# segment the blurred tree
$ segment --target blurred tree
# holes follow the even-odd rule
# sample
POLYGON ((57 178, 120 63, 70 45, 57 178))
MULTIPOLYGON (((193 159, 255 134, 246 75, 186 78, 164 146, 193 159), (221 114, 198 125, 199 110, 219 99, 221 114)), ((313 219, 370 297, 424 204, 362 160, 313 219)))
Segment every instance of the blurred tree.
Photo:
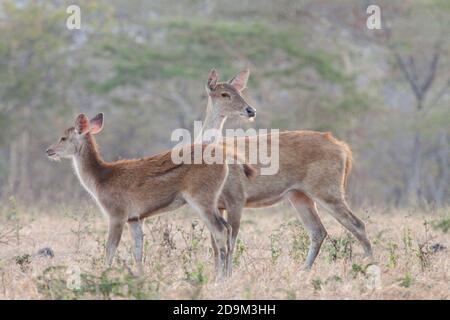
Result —
POLYGON ((449 93, 450 85, 450 75, 448 71, 450 67, 450 39, 448 35, 450 24, 449 6, 439 0, 419 8, 412 6, 403 15, 388 16, 385 29, 383 33, 385 42, 401 75, 408 85, 414 99, 411 116, 412 142, 409 153, 410 160, 407 165, 408 171, 406 178, 405 201, 415 203, 427 198, 441 205, 446 191, 442 179, 446 181, 450 179, 448 172, 448 163, 445 159, 450 158, 450 151, 448 143, 450 133, 448 129, 435 134, 440 150, 435 153, 437 159, 431 159, 427 153, 432 150, 426 148, 424 138, 430 126, 435 125, 429 122, 428 117, 432 109, 446 108, 447 112, 442 113, 449 122, 448 104, 442 101, 443 96, 449 93), (433 178, 437 183, 433 186, 434 192, 430 193, 425 190, 427 182, 429 182, 431 173, 426 170, 426 160, 435 160, 438 167, 439 174, 433 178), (427 23, 418 25, 416 21, 427 21, 427 23))
POLYGON ((8 180, 8 188, 10 193, 25 191, 31 187, 30 183, 31 178, 29 170, 32 160, 29 155, 33 147, 31 134, 32 126, 42 119, 38 111, 52 105, 64 95, 64 90, 58 89, 56 85, 67 76, 66 70, 63 66, 65 47, 65 38, 61 31, 64 20, 64 15, 48 6, 31 3, 26 7, 21 6, 15 1, 3 1, 1 9, 2 15, 0 41, 0 93, 2 97, 2 103, 0 107, 1 117, 8 119, 9 125, 2 129, 2 140, 9 142, 10 170, 8 180))

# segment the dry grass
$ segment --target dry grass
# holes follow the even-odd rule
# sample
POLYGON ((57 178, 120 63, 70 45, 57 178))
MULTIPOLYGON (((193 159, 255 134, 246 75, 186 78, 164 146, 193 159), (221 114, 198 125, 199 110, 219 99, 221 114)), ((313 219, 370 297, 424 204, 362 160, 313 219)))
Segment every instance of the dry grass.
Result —
POLYGON ((233 277, 227 283, 215 284, 213 280, 213 267, 208 232, 189 208, 145 220, 145 277, 139 278, 132 276, 130 271, 134 268, 129 233, 125 232, 112 270, 104 270, 104 240, 106 233, 106 223, 95 207, 73 210, 62 209, 57 212, 39 212, 35 210, 18 210, 13 202, 2 207, 0 230, 0 299, 79 299, 96 298, 179 299, 450 299, 450 234, 448 229, 450 209, 443 209, 425 214, 419 210, 409 210, 384 212, 372 209, 359 211, 367 226, 380 272, 380 281, 375 288, 369 284, 376 278, 370 276, 373 266, 368 269, 359 244, 322 210, 321 215, 329 235, 311 272, 307 273, 299 271, 307 251, 308 238, 296 219, 292 209, 284 206, 261 210, 248 210, 244 215, 235 261, 233 277), (51 247, 55 254, 53 258, 36 254, 42 247, 51 247))

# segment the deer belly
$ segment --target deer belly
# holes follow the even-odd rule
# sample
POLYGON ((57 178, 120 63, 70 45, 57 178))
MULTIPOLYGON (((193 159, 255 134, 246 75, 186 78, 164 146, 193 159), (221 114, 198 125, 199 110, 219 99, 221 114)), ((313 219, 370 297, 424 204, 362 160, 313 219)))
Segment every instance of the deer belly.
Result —
POLYGON ((172 198, 165 200, 167 201, 157 203, 153 203, 146 207, 139 210, 137 214, 129 217, 130 219, 133 218, 139 218, 139 220, 158 214, 175 210, 182 206, 186 203, 184 199, 180 197, 177 196, 172 198))
POLYGON ((253 208, 260 207, 265 207, 273 205, 283 200, 287 193, 295 187, 290 183, 282 183, 275 181, 271 181, 267 180, 262 183, 251 183, 246 186, 247 198, 246 205, 244 206, 253 208))
POLYGON ((245 207, 252 208, 265 207, 273 205, 284 199, 285 193, 281 193, 283 194, 267 195, 262 195, 259 197, 248 198, 245 207))

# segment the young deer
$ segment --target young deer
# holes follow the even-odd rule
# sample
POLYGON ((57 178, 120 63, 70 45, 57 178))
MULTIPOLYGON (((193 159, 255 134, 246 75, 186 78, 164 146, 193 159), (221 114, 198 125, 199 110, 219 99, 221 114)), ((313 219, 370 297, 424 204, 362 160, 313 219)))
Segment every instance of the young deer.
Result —
MULTIPOLYGON (((258 175, 250 181, 245 181, 240 178, 230 174, 225 184, 236 185, 243 184, 246 192, 246 207, 263 207, 272 205, 287 198, 297 211, 301 220, 309 235, 310 243, 308 254, 304 266, 304 270, 309 270, 313 264, 327 233, 319 217, 316 204, 320 204, 330 212, 334 218, 352 233, 362 245, 367 256, 372 257, 372 251, 370 242, 367 237, 364 223, 350 211, 345 199, 345 190, 347 179, 352 163, 352 152, 347 144, 334 138, 330 133, 324 133, 309 131, 295 131, 279 133, 279 172, 274 175, 258 175)), ((209 76, 206 87, 208 98, 207 113, 203 130, 214 129, 221 131, 224 123, 228 117, 247 116, 252 118, 255 114, 254 109, 250 107, 240 93, 246 88, 249 75, 249 70, 243 70, 228 82, 218 82, 218 73, 213 69, 209 76)), ((233 250, 240 225, 241 213, 228 212, 227 219, 232 227, 232 236, 231 253, 233 250)), ((268 140, 267 145, 271 145, 271 135, 260 135, 248 137, 237 138, 237 140, 245 139, 246 145, 245 155, 247 160, 249 155, 248 146, 254 141, 262 138, 268 140)), ((224 140, 234 150, 236 139, 224 140)), ((259 163, 253 165, 257 171, 264 165, 259 163)), ((201 135, 196 141, 202 141, 201 135)))
MULTIPOLYGON (((220 215, 218 201, 229 171, 227 164, 204 164, 173 164, 170 151, 146 158, 131 160, 125 160, 109 163, 102 160, 97 148, 94 136, 102 130, 104 116, 100 113, 89 121, 85 114, 80 114, 76 119, 74 127, 68 128, 60 139, 46 150, 48 157, 53 160, 68 158, 72 159, 76 174, 84 188, 90 193, 109 220, 109 228, 106 249, 107 262, 110 267, 121 236, 124 225, 128 222, 134 242, 134 256, 140 273, 142 273, 142 258, 143 242, 142 219, 163 212, 172 211, 187 203, 195 209, 210 231, 219 253, 216 262, 218 277, 223 277, 227 271, 228 256, 230 251, 230 226, 220 215)), ((243 179, 251 174, 253 169, 249 165, 233 166, 232 174, 243 179)), ((236 193, 237 203, 245 198, 237 192, 242 191, 238 186, 235 194, 229 188, 227 198, 230 202, 236 193)), ((193 145, 190 150, 192 155, 193 145)))

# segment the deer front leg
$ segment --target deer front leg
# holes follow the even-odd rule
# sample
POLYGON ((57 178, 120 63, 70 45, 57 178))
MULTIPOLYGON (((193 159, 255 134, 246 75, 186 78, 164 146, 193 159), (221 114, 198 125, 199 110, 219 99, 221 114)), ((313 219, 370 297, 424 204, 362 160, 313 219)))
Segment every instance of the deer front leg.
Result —
MULTIPOLYGON (((219 272, 219 251, 215 240, 214 239, 212 232, 211 234, 211 245, 213 249, 214 257, 215 269, 217 275, 219 272)), ((219 209, 220 216, 223 217, 224 217, 224 209, 219 209)))
POLYGON ((142 221, 132 221, 134 222, 129 222, 130 230, 134 243, 134 257, 137 267, 138 271, 138 275, 143 275, 142 255, 143 251, 143 240, 142 221))
POLYGON ((218 280, 223 280, 228 274, 228 264, 230 251, 231 239, 231 235, 232 231, 231 226, 217 213, 211 210, 211 213, 207 215, 204 220, 210 230, 218 252, 216 259, 216 274, 218 280))
POLYGON ((216 275, 219 271, 219 250, 217 246, 214 238, 212 232, 210 236, 211 241, 211 245, 213 250, 214 258, 214 262, 216 275))
POLYGON ((215 260, 215 265, 216 279, 221 280, 227 275, 227 266, 231 235, 231 227, 220 215, 218 211, 217 212, 213 209, 210 210, 200 211, 200 216, 208 228, 211 233, 211 243, 213 248, 215 260))
POLYGON ((115 217, 110 217, 109 224, 108 237, 106 245, 106 260, 108 267, 111 267, 115 253, 121 238, 125 221, 121 219, 113 218, 115 217))
POLYGON ((229 248, 227 264, 227 275, 230 276, 232 275, 233 259, 233 255, 236 242, 240 227, 241 215, 242 217, 243 204, 241 205, 234 204, 227 212, 227 221, 231 227, 231 231, 229 248))

